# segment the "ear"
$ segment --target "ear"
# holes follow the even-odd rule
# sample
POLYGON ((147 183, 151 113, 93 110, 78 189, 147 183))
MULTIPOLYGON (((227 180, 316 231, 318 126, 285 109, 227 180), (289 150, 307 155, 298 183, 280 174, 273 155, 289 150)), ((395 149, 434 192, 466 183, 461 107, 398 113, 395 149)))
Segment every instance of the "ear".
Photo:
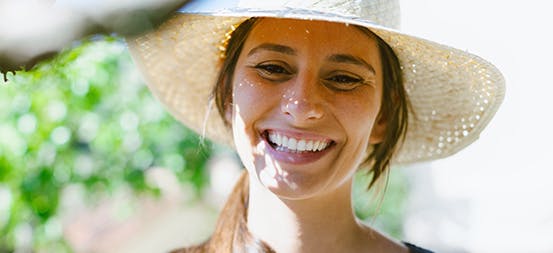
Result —
POLYGON ((371 134, 369 138, 369 143, 373 145, 381 143, 384 139, 386 134, 388 119, 387 121, 387 116, 383 113, 379 113, 379 115, 372 129, 371 134))

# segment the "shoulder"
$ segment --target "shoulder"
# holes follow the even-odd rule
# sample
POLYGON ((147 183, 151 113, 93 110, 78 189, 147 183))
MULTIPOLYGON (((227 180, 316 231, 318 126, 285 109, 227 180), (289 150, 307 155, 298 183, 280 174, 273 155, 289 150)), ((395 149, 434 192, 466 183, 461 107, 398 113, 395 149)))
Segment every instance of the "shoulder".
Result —
POLYGON ((408 249, 409 249, 409 253, 433 253, 432 251, 425 249, 409 243, 407 242, 403 242, 408 249))
POLYGON ((364 235, 366 247, 362 252, 382 252, 405 253, 411 253, 410 249, 409 249, 408 245, 385 234, 381 232, 376 229, 370 227, 365 224, 361 224, 364 231, 364 235))
POLYGON ((377 230, 370 227, 364 224, 362 224, 366 234, 367 242, 373 245, 377 245, 379 252, 409 253, 433 253, 432 251, 422 248, 410 243, 404 241, 400 241, 386 235, 377 230))

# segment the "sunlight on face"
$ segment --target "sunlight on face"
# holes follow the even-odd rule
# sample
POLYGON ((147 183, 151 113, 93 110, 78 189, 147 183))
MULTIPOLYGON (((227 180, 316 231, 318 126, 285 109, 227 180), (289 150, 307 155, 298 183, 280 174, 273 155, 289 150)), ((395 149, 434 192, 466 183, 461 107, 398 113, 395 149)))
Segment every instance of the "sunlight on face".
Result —
MULTIPOLYGON (((278 162, 273 159, 267 154, 265 152, 266 146, 266 142, 258 142, 252 150, 248 152, 240 153, 242 162, 245 164, 254 164, 254 166, 260 166, 265 169, 259 171, 259 178, 267 188, 277 188, 280 182, 284 182, 292 189, 296 189, 297 185, 293 182, 289 182, 286 178, 287 172, 283 171, 278 162), (259 161, 261 157, 265 158, 263 162, 259 161)), ((241 136, 239 132, 235 132, 235 143, 237 147, 250 147, 249 139, 242 137, 238 138, 236 137, 241 136)), ((240 116, 234 118, 233 125, 235 129, 245 129, 246 125, 240 116)), ((240 108, 235 106, 236 115, 240 115, 240 108)), ((239 149, 242 150, 250 150, 248 149, 239 149)))
POLYGON ((372 37, 353 26, 329 22, 264 18, 256 23, 245 42, 236 65, 233 82, 233 100, 232 119, 233 135, 239 156, 250 173, 254 173, 262 184, 274 193, 284 198, 305 198, 333 190, 350 180, 365 155, 370 142, 373 126, 378 125, 377 118, 381 103, 382 79, 380 58, 376 42, 372 37))

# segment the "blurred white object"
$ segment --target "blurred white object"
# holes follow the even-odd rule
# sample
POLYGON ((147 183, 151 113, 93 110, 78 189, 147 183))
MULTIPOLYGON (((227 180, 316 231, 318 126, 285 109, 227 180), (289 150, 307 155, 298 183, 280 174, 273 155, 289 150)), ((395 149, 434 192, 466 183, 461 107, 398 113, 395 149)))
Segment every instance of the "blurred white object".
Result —
POLYGON ((72 42, 93 34, 102 33, 107 34, 116 33, 125 35, 137 34, 153 28, 179 7, 184 4, 187 0, 134 0, 116 1, 100 0, 96 1, 86 0, 66 0, 56 1, 32 0, 21 1, 17 0, 1 0, 0 5, 0 30, 3 34, 0 38, 0 71, 3 72, 19 70, 23 68, 29 69, 42 59, 47 58, 64 48, 70 46, 72 42))

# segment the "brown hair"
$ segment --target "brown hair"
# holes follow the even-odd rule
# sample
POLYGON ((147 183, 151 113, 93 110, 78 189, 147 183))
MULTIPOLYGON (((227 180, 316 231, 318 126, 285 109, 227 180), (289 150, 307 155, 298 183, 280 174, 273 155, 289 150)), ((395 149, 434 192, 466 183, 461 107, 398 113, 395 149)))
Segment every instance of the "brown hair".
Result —
POLYGON ((247 223, 249 191, 249 181, 247 172, 243 171, 240 177, 237 181, 222 210, 216 225, 215 230, 211 237, 205 242, 196 246, 171 251, 171 253, 248 253, 252 252, 265 253, 276 253, 273 249, 263 241, 259 240, 252 235, 247 228, 247 223))
MULTIPOLYGON (((372 178, 368 188, 372 187, 382 174, 388 170, 390 161, 397 147, 404 137, 407 129, 409 102, 403 84, 403 78, 398 58, 389 45, 368 29, 364 27, 354 26, 377 41, 383 69, 383 89, 381 109, 378 117, 384 117, 387 122, 385 137, 382 142, 374 145, 371 152, 362 164, 363 168, 368 168, 368 173, 372 173, 372 178)), ((249 183, 247 173, 243 172, 222 210, 212 237, 203 244, 173 252, 177 253, 192 252, 253 252, 268 253, 275 252, 270 246, 252 236, 247 227, 247 209, 249 194, 249 183)), ((259 18, 250 18, 239 25, 232 33, 224 52, 223 59, 217 82, 212 92, 218 111, 222 118, 226 119, 225 115, 232 102, 232 83, 235 66, 245 41, 259 18)), ((226 125, 230 127, 230 123, 225 120, 226 125)))
POLYGON ((366 27, 356 26, 360 30, 377 41, 382 64, 383 78, 383 88, 381 109, 379 113, 379 117, 384 117, 387 122, 385 137, 381 143, 375 144, 372 151, 362 164, 363 167, 367 167, 369 172, 374 174, 368 188, 371 188, 380 176, 387 171, 391 160, 395 152, 405 136, 408 125, 408 111, 411 107, 403 84, 403 77, 399 60, 391 47, 385 42, 366 27))

